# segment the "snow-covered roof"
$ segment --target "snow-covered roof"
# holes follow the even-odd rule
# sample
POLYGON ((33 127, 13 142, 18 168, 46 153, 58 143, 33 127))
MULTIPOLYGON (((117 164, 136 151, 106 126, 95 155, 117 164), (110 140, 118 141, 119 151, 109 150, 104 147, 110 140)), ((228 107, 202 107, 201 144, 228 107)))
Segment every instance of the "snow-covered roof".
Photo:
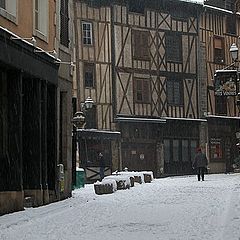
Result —
POLYGON ((202 4, 204 4, 204 0, 179 0, 181 1, 195 3, 204 5, 202 4))

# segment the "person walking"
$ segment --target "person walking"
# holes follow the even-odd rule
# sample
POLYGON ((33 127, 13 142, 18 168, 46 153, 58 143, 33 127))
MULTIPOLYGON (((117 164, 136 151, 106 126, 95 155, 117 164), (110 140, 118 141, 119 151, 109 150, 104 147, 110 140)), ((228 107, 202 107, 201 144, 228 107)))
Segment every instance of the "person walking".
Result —
POLYGON ((203 182, 204 180, 204 174, 208 164, 208 161, 206 155, 203 153, 202 152, 201 148, 198 148, 197 151, 197 153, 194 159, 192 167, 194 168, 192 169, 196 169, 197 173, 198 180, 199 182, 201 178, 203 182))
POLYGON ((104 177, 105 163, 104 158, 102 153, 100 151, 98 158, 99 156, 99 160, 100 174, 100 179, 101 181, 104 177))

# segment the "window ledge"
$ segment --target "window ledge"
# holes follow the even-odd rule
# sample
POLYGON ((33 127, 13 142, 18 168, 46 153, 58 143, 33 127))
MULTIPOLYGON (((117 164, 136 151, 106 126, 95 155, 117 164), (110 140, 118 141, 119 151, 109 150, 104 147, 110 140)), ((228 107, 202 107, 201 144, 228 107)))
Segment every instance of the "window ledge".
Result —
POLYGON ((44 41, 48 43, 48 37, 41 32, 39 30, 35 29, 35 36, 44 41))

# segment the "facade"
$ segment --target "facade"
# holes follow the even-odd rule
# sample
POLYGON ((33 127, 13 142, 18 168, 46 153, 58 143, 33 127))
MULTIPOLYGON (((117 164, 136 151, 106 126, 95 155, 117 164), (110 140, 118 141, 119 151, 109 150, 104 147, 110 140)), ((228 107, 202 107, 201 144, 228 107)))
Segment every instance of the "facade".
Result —
POLYGON ((205 64, 201 64, 199 69, 200 91, 200 110, 201 116, 206 118, 205 132, 208 154, 209 152, 210 168, 211 172, 227 172, 232 171, 232 165, 234 159, 238 153, 236 146, 237 141, 235 134, 239 129, 239 112, 237 108, 235 96, 217 95, 214 86, 214 75, 217 70, 222 69, 231 70, 236 69, 236 65, 229 68, 233 61, 230 54, 230 48, 233 43, 238 44, 240 25, 240 19, 238 14, 239 8, 239 1, 218 1, 208 0, 210 1, 205 1, 204 10, 201 16, 199 35, 200 42, 199 47, 199 59, 205 64))
POLYGON ((60 63, 60 59, 65 62, 71 62, 73 45, 70 28, 71 1, 39 0, 35 1, 21 0, 13 0, 9 1, 3 0, 0 4, 0 117, 0 174, 1 178, 0 185, 0 214, 21 210, 26 206, 39 206, 71 196, 72 169, 71 154, 71 121, 72 111, 66 106, 71 106, 72 84, 72 73, 68 64, 64 65, 60 63))
POLYGON ((109 6, 101 6, 101 1, 75 1, 75 14, 76 48, 76 77, 77 81, 75 85, 76 90, 74 94, 76 105, 75 111, 85 110, 82 105, 87 97, 91 97, 95 104, 92 109, 87 110, 83 113, 86 115, 86 124, 84 129, 78 131, 80 166, 85 168, 87 181, 94 181, 100 177, 99 170, 98 154, 102 152, 105 162, 105 174, 110 174, 111 171, 119 169, 120 159, 118 138, 119 139, 120 133, 116 131, 113 121, 112 92, 113 87, 112 78, 112 61, 111 38, 111 10, 109 6))
MULTIPOLYGON (((152 170, 157 177, 163 174, 181 174, 192 173, 191 161, 195 153, 195 149, 203 137, 200 130, 207 119, 200 119, 200 113, 198 67, 198 59, 199 23, 202 5, 181 1, 151 1, 151 3, 144 1, 100 1, 85 1, 75 0, 75 9, 76 49, 78 90, 76 94, 78 109, 85 98, 89 96, 94 100, 96 109, 94 113, 95 119, 93 128, 117 131, 121 132, 121 145, 119 145, 119 159, 111 161, 117 169, 126 167, 130 170, 152 170)), ((84 144, 79 147, 84 152, 84 144)), ((87 157, 82 156, 82 162, 87 157)))

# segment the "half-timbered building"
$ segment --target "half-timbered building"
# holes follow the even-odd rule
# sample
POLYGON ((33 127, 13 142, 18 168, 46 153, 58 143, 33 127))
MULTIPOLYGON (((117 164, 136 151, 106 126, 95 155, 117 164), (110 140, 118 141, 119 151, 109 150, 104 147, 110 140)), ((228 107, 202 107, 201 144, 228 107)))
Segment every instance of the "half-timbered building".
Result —
POLYGON ((238 13, 239 9, 239 1, 230 0, 224 1, 207 0, 204 5, 204 10, 201 16, 199 31, 199 37, 200 41, 199 48, 199 58, 200 64, 199 68, 200 94, 200 113, 207 121, 205 126, 206 132, 206 149, 209 154, 210 168, 210 172, 227 172, 232 170, 233 161, 238 153, 236 146, 237 141, 235 135, 239 127, 239 114, 236 103, 236 97, 216 94, 214 90, 214 77, 216 70, 223 69, 236 69, 237 65, 234 65, 230 68, 233 61, 230 54, 230 48, 233 43, 239 45, 240 18, 238 13))
MULTIPOLYGON (((81 102, 89 95, 95 102, 94 122, 96 128, 107 130, 116 130, 121 132, 120 163, 116 167, 126 167, 131 170, 152 170, 157 177, 163 174, 183 174, 192 172, 191 161, 202 136, 199 131, 206 120, 200 119, 199 104, 198 59, 198 46, 199 20, 202 8, 201 4, 195 4, 190 2, 173 0, 147 1, 93 1, 75 0, 75 21, 77 52, 77 72, 78 88, 77 97, 79 110, 81 102)), ((84 152, 84 143, 80 148, 84 152)))

